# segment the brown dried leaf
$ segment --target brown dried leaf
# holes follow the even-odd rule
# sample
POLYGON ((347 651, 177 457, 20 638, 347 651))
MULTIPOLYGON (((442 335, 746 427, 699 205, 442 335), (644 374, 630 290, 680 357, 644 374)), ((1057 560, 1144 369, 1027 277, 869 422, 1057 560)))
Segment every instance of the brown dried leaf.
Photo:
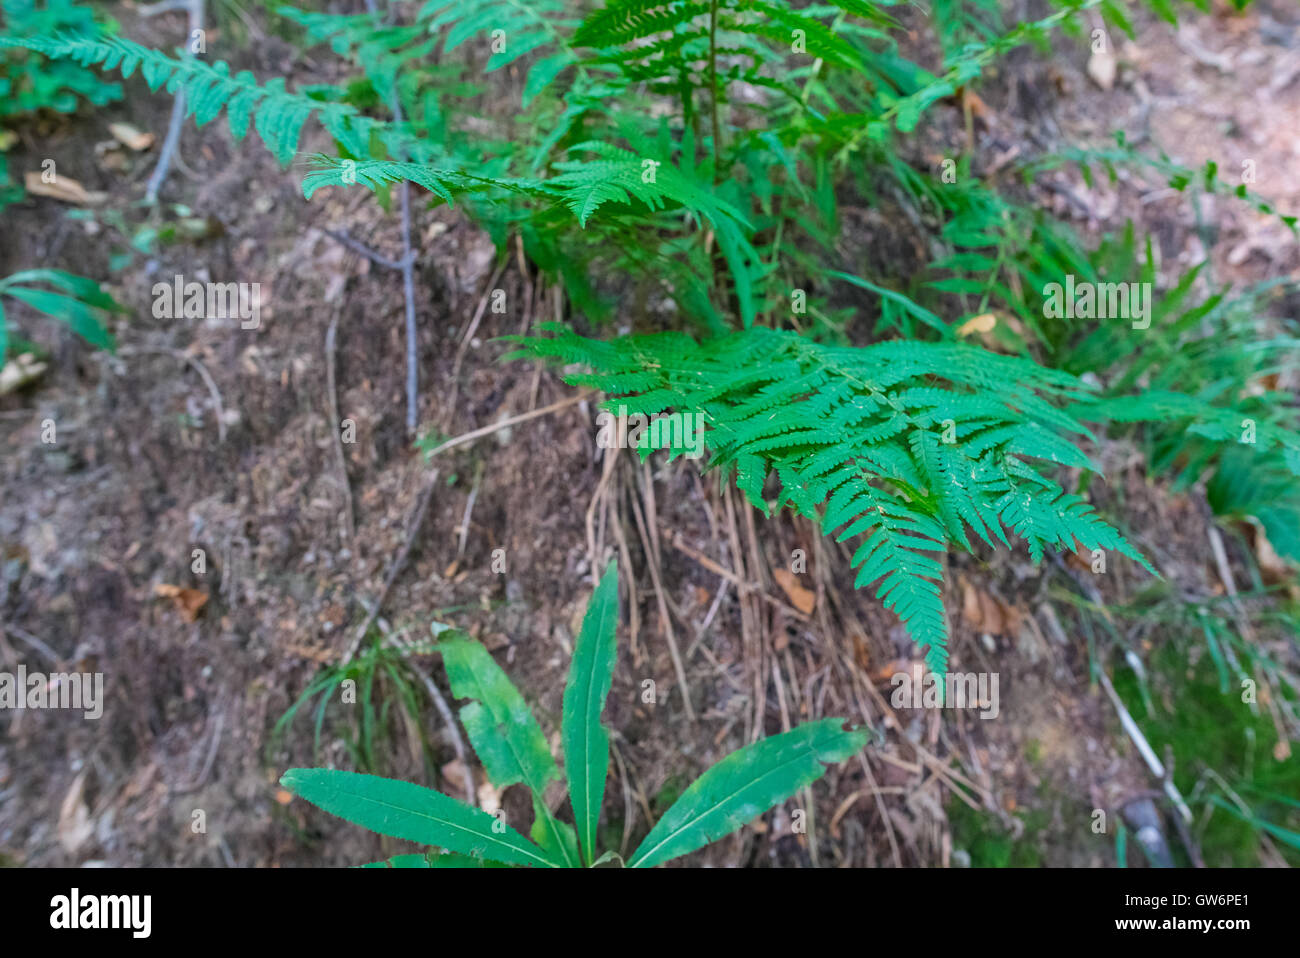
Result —
POLYGON ((47 368, 47 364, 39 361, 35 356, 29 353, 21 353, 14 356, 0 368, 0 395, 4 395, 27 385, 41 376, 47 368))
POLYGON ((1092 53, 1087 64, 1087 75, 1102 89, 1108 91, 1112 89, 1117 75, 1118 64, 1114 54, 1108 45, 1101 50, 1092 53))
POLYGON ((152 147, 156 139, 155 135, 150 132, 143 132, 129 123, 115 122, 109 124, 109 131, 115 139, 129 148, 137 152, 147 150, 152 147))
POLYGON ((1014 638, 1019 635, 1021 623, 1027 614, 1004 601, 977 588, 967 581, 963 581, 963 603, 962 618, 975 631, 1014 638))
POLYGON ((995 328, 997 320, 993 313, 984 313, 972 318, 960 326, 956 333, 961 339, 973 333, 987 334, 995 328))
POLYGON ((63 800, 60 810, 57 827, 59 842, 68 854, 74 853, 90 838, 94 831, 94 826, 83 797, 87 770, 83 770, 74 780, 63 800))
POLYGON ((208 594, 199 590, 162 583, 155 586, 155 594, 160 597, 172 599, 176 607, 186 622, 193 623, 209 598, 208 594))
POLYGON ((1264 579, 1269 583, 1287 582, 1291 577, 1292 572, 1287 563, 1276 551, 1267 537, 1264 530, 1261 526, 1254 526, 1254 549, 1257 561, 1264 579))
POLYGON ((804 614, 810 614, 815 606, 816 597, 814 592, 804 587, 800 584, 796 575, 783 567, 773 570, 773 576, 794 607, 804 614))
POLYGON ((51 182, 46 182, 41 172, 28 171, 25 175, 25 187, 28 193, 38 196, 43 196, 78 205, 100 205, 108 199, 108 193, 87 191, 78 180, 55 174, 51 182))

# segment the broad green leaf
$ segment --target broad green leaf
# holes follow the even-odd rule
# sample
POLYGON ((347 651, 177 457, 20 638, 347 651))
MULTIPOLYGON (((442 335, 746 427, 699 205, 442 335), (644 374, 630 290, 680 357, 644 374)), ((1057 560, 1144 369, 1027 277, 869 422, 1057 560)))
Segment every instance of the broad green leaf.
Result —
POLYGON ((825 774, 825 764, 843 761, 864 746, 867 740, 866 730, 843 730, 844 719, 830 718, 810 723, 742 748, 728 755, 691 784, 649 833, 628 862, 628 867, 650 867, 687 853, 726 836, 825 774))
POLYGON ((618 587, 617 564, 611 560, 589 603, 575 647, 563 698, 562 732, 565 773, 585 862, 591 863, 596 856, 596 831, 604 794, 609 760, 609 736, 600 719, 611 686, 616 654, 615 634, 618 609, 618 587))
POLYGON ((510 864, 554 867, 539 848, 491 815, 435 791, 411 783, 341 770, 313 769, 289 769, 281 779, 281 786, 332 814, 380 834, 442 848, 475 858, 488 858, 510 864))
POLYGON ((66 323, 79 335, 93 345, 110 350, 114 348, 113 338, 103 327, 88 305, 76 299, 47 291, 17 286, 9 286, 4 289, 4 293, 22 301, 34 308, 66 323))
POLYGON ((519 692, 481 644, 465 638, 454 637, 438 643, 454 696, 474 700, 460 709, 460 717, 476 753, 482 762, 492 783, 500 789, 523 781, 533 794, 537 811, 549 831, 546 847, 561 853, 555 864, 577 868, 578 863, 561 839, 558 824, 543 803, 546 784, 561 777, 543 732, 519 692))
POLYGON ((26 270, 9 275, 0 281, 0 289, 15 283, 25 283, 46 282, 70 292, 77 298, 92 306, 111 311, 126 312, 126 308, 119 304, 103 291, 95 280, 61 270, 43 268, 26 270))
POLYGON ((540 800, 534 797, 534 823, 530 832, 530 837, 558 866, 580 861, 577 837, 574 828, 566 823, 556 820, 540 807, 540 800))

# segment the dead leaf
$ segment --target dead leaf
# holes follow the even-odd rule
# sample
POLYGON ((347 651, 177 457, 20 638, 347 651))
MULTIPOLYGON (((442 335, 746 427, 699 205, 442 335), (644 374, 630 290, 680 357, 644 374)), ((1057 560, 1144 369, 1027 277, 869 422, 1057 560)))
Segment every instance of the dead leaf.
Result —
POLYGON ((891 682, 894 675, 900 672, 911 673, 914 663, 907 659, 900 658, 888 661, 871 675, 872 683, 878 685, 891 682))
POLYGON ((167 584, 160 584, 155 586, 155 594, 160 597, 173 599, 174 604, 186 622, 194 622, 209 598, 208 594, 199 590, 167 584))
POLYGON ((969 109, 973 115, 987 122, 990 113, 990 109, 984 101, 972 90, 968 87, 962 87, 963 104, 969 109))
POLYGON ((1101 89, 1108 91, 1112 89, 1117 75, 1117 61, 1113 52, 1107 46, 1102 49, 1094 51, 1091 55, 1087 64, 1087 74, 1101 89))
POLYGON ((74 780, 62 802, 59 815, 57 829, 60 843, 66 852, 70 854, 74 853, 90 838, 94 831, 89 811, 84 801, 84 787, 88 770, 83 770, 74 780))
POLYGON ((854 658, 857 665, 864 673, 869 670, 871 659, 870 651, 865 637, 858 633, 852 633, 851 637, 854 653, 854 658))
POLYGON ((455 759, 441 766, 440 771, 446 786, 443 791, 449 794, 464 794, 466 787, 466 765, 459 759, 455 759))
POLYGON ((32 353, 21 353, 14 356, 0 368, 0 395, 4 395, 21 388, 36 380, 47 369, 47 364, 39 361, 32 353))
MULTIPOLYGON (((1254 537, 1254 550, 1261 573, 1266 583, 1272 584, 1285 583, 1291 580, 1292 572, 1287 562, 1276 551, 1267 537, 1262 526, 1253 525, 1254 537)), ((0 387, 0 394, 5 391, 0 387)))
POLYGON ((962 618, 974 631, 1015 638, 1019 635, 1021 625, 1026 613, 963 580, 963 603, 962 618))
POLYGON ((795 574, 782 567, 773 570, 773 576, 794 607, 804 614, 810 614, 815 606, 816 597, 814 592, 803 587, 795 574))
POLYGON ((997 321, 996 316, 992 313, 984 313, 970 319, 960 326, 957 332, 958 337, 963 338, 973 333, 987 334, 993 330, 997 321))
POLYGON ((156 139, 155 135, 150 132, 144 132, 130 124, 119 122, 109 123, 109 131, 114 138, 129 148, 137 152, 151 149, 156 139))
POLYGON ((78 205, 100 205, 108 199, 108 193, 87 191, 81 183, 74 179, 55 174, 51 183, 45 181, 45 175, 41 172, 28 171, 25 175, 25 187, 28 193, 38 196, 43 196, 78 205))
POLYGON ((479 808, 490 814, 495 814, 501 807, 501 796, 497 789, 485 778, 479 785, 477 791, 479 808))

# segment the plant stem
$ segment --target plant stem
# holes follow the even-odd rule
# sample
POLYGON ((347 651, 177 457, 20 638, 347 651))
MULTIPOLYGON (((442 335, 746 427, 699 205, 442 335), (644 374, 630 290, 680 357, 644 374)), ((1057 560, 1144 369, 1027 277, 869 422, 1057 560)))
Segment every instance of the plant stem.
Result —
MULTIPOLYGON (((155 203, 177 149, 186 114, 186 94, 183 87, 178 89, 173 101, 173 106, 167 133, 159 155, 159 160, 147 183, 145 201, 151 205, 155 203)), ((187 55, 194 32, 203 30, 203 0, 167 0, 143 11, 143 15, 148 16, 173 10, 185 9, 188 14, 189 31, 186 36, 185 48, 187 55)))

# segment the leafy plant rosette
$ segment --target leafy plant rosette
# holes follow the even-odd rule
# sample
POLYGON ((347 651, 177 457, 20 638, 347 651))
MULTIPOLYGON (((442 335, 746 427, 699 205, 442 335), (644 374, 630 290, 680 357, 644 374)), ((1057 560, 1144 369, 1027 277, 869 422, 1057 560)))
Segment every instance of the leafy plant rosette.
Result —
MULTIPOLYGON (((609 763, 609 733, 600 720, 612 684, 618 600, 617 568, 612 561, 591 598, 575 648, 562 702, 563 766, 575 825, 559 820, 543 798, 546 786, 562 777, 541 728, 515 687, 481 644, 444 627, 433 626, 454 695, 471 700, 459 712, 471 744, 496 788, 523 783, 532 792, 535 817, 529 838, 509 826, 504 820, 437 791, 408 782, 332 769, 289 769, 280 781, 286 789, 328 812, 383 835, 433 847, 427 854, 403 854, 364 867, 482 867, 487 866, 584 867, 620 859, 615 853, 598 851, 597 830, 609 763)), ((624 863, 626 867, 651 867, 696 850, 735 831, 822 776, 828 765, 848 759, 866 744, 866 730, 844 728, 845 720, 833 718, 808 723, 731 752, 688 787, 624 863)))

